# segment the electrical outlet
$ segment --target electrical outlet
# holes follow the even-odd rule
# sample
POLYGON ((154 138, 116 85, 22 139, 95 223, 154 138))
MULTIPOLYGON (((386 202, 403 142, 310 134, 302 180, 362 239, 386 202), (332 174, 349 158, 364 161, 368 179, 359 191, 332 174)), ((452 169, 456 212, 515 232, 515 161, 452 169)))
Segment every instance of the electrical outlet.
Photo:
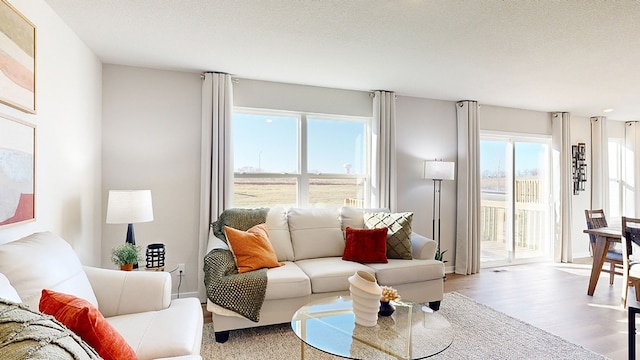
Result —
POLYGON ((178 276, 183 275, 183 276, 186 275, 185 266, 185 264, 178 264, 177 271, 176 271, 178 276))

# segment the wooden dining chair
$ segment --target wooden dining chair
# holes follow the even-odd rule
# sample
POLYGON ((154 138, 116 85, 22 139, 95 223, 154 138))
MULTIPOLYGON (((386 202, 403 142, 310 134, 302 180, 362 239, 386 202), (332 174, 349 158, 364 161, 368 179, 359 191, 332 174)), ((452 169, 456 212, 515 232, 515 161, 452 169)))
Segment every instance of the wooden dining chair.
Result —
MULTIPOLYGON (((623 275, 623 264, 622 251, 616 249, 612 247, 610 247, 607 252, 605 258, 605 262, 609 264, 609 269, 602 270, 609 273, 609 281, 610 285, 613 285, 615 274, 623 275)), ((592 210, 585 210, 585 215, 588 229, 594 229, 608 226, 605 214, 602 209, 592 210)), ((596 235, 589 234, 591 250, 592 254, 595 254, 595 249, 596 235)))
POLYGON ((640 218, 632 218, 622 216, 622 238, 623 276, 623 281, 621 301, 623 307, 626 307, 628 288, 630 286, 634 286, 636 298, 637 301, 640 301, 640 263, 633 259, 633 243, 640 247, 640 218))

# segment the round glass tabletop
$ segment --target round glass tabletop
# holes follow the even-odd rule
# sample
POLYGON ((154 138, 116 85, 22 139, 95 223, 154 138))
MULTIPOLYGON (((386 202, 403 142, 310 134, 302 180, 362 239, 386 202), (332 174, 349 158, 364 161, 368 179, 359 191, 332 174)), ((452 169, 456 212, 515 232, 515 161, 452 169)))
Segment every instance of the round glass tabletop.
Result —
POLYGON ((347 296, 340 296, 322 299, 303 306, 293 316, 291 325, 294 332, 304 343, 300 351, 304 352, 304 344, 334 355, 354 359, 420 359, 429 357, 439 353, 449 347, 453 340, 454 335, 452 325, 440 314, 423 305, 404 301, 394 302, 396 310, 391 316, 384 317, 379 316, 376 326, 367 327, 356 324, 352 308, 351 298, 347 296))

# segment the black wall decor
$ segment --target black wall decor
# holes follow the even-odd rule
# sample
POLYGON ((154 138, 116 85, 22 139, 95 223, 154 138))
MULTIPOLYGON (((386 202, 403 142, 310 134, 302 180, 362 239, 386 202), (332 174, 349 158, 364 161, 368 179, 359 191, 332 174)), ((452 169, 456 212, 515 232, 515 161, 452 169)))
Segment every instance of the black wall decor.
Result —
POLYGON ((573 185, 573 192, 575 196, 581 191, 585 191, 585 184, 587 180, 586 173, 586 147, 585 143, 579 143, 576 145, 572 145, 572 163, 573 185))

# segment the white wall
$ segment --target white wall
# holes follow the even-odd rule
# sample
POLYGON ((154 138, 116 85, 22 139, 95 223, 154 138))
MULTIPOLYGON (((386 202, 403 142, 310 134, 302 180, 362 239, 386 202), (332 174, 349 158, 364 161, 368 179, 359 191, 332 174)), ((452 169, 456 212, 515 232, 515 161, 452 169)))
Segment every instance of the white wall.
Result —
MULTIPOLYGON (((409 97, 397 96, 396 106, 398 193, 398 211, 414 211, 412 225, 414 231, 432 239, 433 199, 433 180, 422 179, 424 161, 436 159, 457 162, 457 126, 455 102, 409 97)), ((455 265, 456 211, 456 181, 442 181, 441 228, 441 250, 448 250, 443 257, 447 260, 446 267, 447 273, 453 271, 455 265)))
POLYGON ((585 191, 582 191, 572 196, 571 226, 572 254, 574 258, 588 257, 590 256, 588 235, 582 232, 586 227, 586 220, 584 212, 585 209, 591 209, 591 205, 590 201, 591 195, 591 186, 589 173, 592 169, 591 164, 591 141, 590 118, 571 115, 571 144, 576 145, 580 142, 586 143, 586 150, 587 176, 588 181, 585 185, 585 191))
MULTIPOLYGON (((165 243, 166 257, 165 270, 172 270, 180 263, 186 264, 185 276, 180 289, 181 294, 197 291, 198 255, 198 237, 200 189, 201 91, 201 75, 197 73, 174 72, 105 64, 103 68, 103 95, 102 202, 102 222, 106 217, 108 191, 119 189, 151 189, 155 219, 151 222, 134 224, 136 241, 144 250, 149 243, 165 243)), ((102 232, 102 267, 116 268, 109 259, 111 249, 125 241, 126 224, 104 224, 102 232)), ((173 292, 177 292, 178 278, 173 276, 173 292)))
POLYGON ((101 63, 43 0, 12 0, 11 4, 37 26, 36 63, 37 115, 31 115, 0 104, 0 112, 36 125, 37 129, 36 158, 36 221, 0 229, 0 243, 7 242, 38 231, 51 231, 65 238, 74 248, 85 265, 99 264, 100 252, 101 202, 100 198, 101 178, 101 63))
POLYGON ((552 133, 550 113, 545 112, 517 109, 486 105, 481 105, 479 112, 480 126, 481 130, 511 132, 527 134, 546 135, 551 135, 552 133))
POLYGON ((370 92, 337 89, 254 80, 235 78, 233 86, 233 106, 305 112, 354 116, 372 116, 372 97, 370 92))

